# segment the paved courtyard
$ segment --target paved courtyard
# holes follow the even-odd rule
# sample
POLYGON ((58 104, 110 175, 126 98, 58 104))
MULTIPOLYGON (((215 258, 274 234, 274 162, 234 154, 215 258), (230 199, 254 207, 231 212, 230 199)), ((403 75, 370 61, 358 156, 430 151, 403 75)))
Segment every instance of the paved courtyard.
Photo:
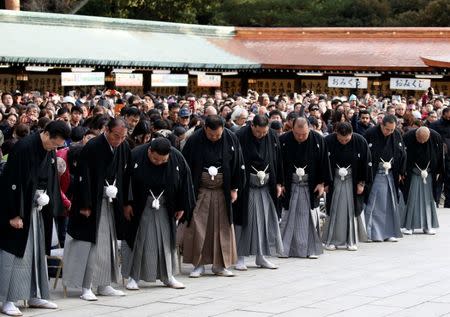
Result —
POLYGON ((111 317, 122 316, 221 316, 225 317, 238 316, 364 316, 450 316, 450 210, 439 209, 439 218, 441 227, 435 237, 419 234, 405 237, 397 243, 360 243, 358 252, 340 251, 326 252, 319 260, 297 259, 272 259, 281 267, 277 270, 258 269, 250 264, 247 272, 237 272, 237 276, 229 278, 210 275, 192 280, 188 276, 191 267, 183 265, 179 280, 186 284, 187 288, 183 290, 168 289, 159 283, 148 283, 137 292, 127 291, 127 296, 119 298, 99 297, 98 301, 89 303, 78 299, 79 290, 69 290, 67 299, 62 298, 61 285, 51 294, 61 309, 55 311, 23 309, 24 316, 62 316, 66 317, 105 316, 111 317))

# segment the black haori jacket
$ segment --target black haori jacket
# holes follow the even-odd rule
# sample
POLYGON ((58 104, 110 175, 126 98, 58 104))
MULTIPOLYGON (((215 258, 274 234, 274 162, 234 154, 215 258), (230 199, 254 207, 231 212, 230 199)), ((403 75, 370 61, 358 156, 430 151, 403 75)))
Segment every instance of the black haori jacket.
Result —
MULTIPOLYGON (((270 177, 269 180, 269 188, 271 196, 275 206, 277 205, 277 195, 276 184, 283 184, 283 170, 280 144, 278 137, 273 130, 269 129, 269 133, 264 137, 267 138, 267 147, 265 155, 269 162, 270 177)), ((250 150, 253 137, 251 126, 244 126, 235 133, 238 138, 242 149, 245 166, 245 170, 246 178, 248 181, 250 173, 255 173, 252 169, 248 151, 250 150)), ((238 194, 238 198, 236 202, 233 206, 234 218, 234 223, 239 225, 246 226, 248 222, 248 211, 249 189, 249 182, 247 182, 243 192, 238 194)))
MULTIPOLYGON (((326 186, 330 184, 332 178, 328 156, 327 146, 322 136, 317 132, 310 130, 308 138, 307 156, 309 192, 310 196, 310 204, 312 209, 318 207, 319 202, 314 191, 317 185, 322 183, 326 186)), ((289 207, 291 195, 292 181, 292 176, 296 171, 293 163, 295 155, 295 149, 298 142, 295 139, 292 131, 283 134, 280 138, 280 141, 282 150, 282 154, 284 174, 284 181, 285 191, 283 199, 283 208, 287 210, 289 207)))
MULTIPOLYGON (((365 193, 368 189, 372 181, 372 175, 371 164, 372 166, 371 154, 367 143, 364 137, 356 133, 353 133, 351 143, 353 147, 353 159, 351 164, 352 172, 355 217, 359 216, 362 212, 364 203, 365 193), (358 182, 365 182, 364 192, 360 195, 356 195, 357 185, 358 182)), ((332 174, 334 178, 336 165, 335 156, 339 142, 337 139, 336 132, 324 138, 328 147, 330 164, 333 172, 332 174)), ((327 197, 327 212, 329 215, 334 188, 333 187, 333 183, 331 183, 327 197)))
POLYGON ((104 188, 106 184, 105 180, 109 177, 115 178, 118 191, 117 196, 113 201, 115 225, 118 239, 121 240, 124 238, 124 221, 123 206, 128 203, 129 173, 131 154, 128 144, 124 142, 115 150, 115 154, 112 153, 110 146, 106 139, 105 135, 102 134, 89 141, 83 148, 78 159, 78 164, 77 173, 74 177, 74 196, 72 208, 70 214, 68 228, 68 234, 75 239, 95 243, 97 234, 98 222, 103 198, 104 188), (91 208, 91 214, 87 219, 84 215, 80 214, 80 209, 91 208))
MULTIPOLYGON (((172 239, 172 247, 175 248, 175 238, 176 230, 175 213, 178 211, 185 211, 181 220, 191 219, 193 210, 195 206, 195 200, 194 189, 190 169, 181 153, 172 147, 168 161, 164 169, 161 184, 164 184, 163 193, 166 208, 169 215, 172 239)), ((148 169, 148 154, 149 144, 145 144, 133 149, 130 174, 131 194, 129 198, 132 203, 133 211, 133 216, 130 222, 127 221, 126 240, 130 248, 133 249, 141 218, 144 211, 149 194, 150 186, 148 174, 152 172, 148 169)))
POLYGON ((50 199, 49 204, 44 207, 41 211, 44 223, 45 236, 46 254, 50 254, 53 223, 53 217, 63 215, 63 208, 60 193, 58 175, 56 165, 56 155, 54 151, 47 152, 43 147, 39 132, 23 138, 15 145, 9 155, 8 160, 3 173, 0 179, 0 192, 2 196, 0 207, 0 248, 19 257, 23 257, 25 251, 30 225, 30 218, 35 192, 37 188, 38 175, 41 173, 47 173, 48 177, 47 186, 47 194, 50 199), (15 229, 9 224, 9 220, 21 216, 24 225, 22 229, 15 229), (47 172, 40 170, 47 169, 47 172))
MULTIPOLYGON (((223 140, 223 148, 222 152, 223 160, 221 171, 223 175, 223 187, 225 200, 229 218, 230 224, 234 223, 231 200, 231 189, 238 189, 238 196, 240 195, 245 185, 245 168, 241 148, 237 137, 229 130, 224 128, 222 136, 223 140)), ((203 150, 207 139, 203 128, 196 131, 190 136, 185 145, 182 152, 191 170, 196 198, 198 197, 200 182, 202 174, 205 171, 203 167, 203 150)))
MULTIPOLYGON (((371 152, 372 164, 372 179, 374 179, 381 161, 381 157, 384 153, 393 159, 392 164, 392 172, 397 195, 398 195, 399 183, 399 176, 405 174, 406 168, 406 155, 405 148, 402 137, 399 131, 395 129, 394 133, 387 137, 386 143, 383 142, 385 138, 379 125, 375 126, 366 131, 365 137, 371 152)), ((367 190, 365 192, 366 201, 368 200, 371 190, 371 184, 368 184, 367 190)))
MULTIPOLYGON (((425 169, 429 161, 430 163, 429 167, 432 178, 433 193, 435 193, 437 185, 437 174, 443 175, 444 171, 444 155, 442 137, 435 131, 430 128, 430 139, 424 144, 418 144, 415 133, 417 129, 414 129, 404 134, 403 138, 407 155, 406 172, 405 185, 403 194, 406 202, 407 201, 409 192, 412 171, 416 164, 422 169, 425 169)), ((433 195, 435 199, 438 198, 433 195)))

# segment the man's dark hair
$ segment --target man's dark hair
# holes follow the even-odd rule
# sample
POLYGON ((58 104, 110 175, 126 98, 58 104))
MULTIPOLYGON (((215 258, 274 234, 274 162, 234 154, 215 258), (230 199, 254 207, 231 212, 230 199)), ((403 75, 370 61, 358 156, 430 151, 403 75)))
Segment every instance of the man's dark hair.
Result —
POLYGON ((336 125, 335 132, 340 135, 342 136, 346 136, 352 133, 353 131, 351 124, 348 122, 337 122, 336 125))
POLYGON ((385 125, 388 123, 392 123, 397 124, 397 118, 393 115, 385 115, 382 121, 382 124, 385 125))
POLYGON ((169 125, 167 121, 163 119, 157 119, 153 124, 154 131, 155 130, 169 129, 169 125))
POLYGON ((107 126, 108 130, 110 131, 114 128, 118 126, 122 126, 123 127, 128 128, 126 121, 122 118, 111 118, 108 123, 107 126))
POLYGON ((69 113, 69 110, 66 108, 61 108, 59 109, 58 109, 57 113, 57 117, 59 117, 67 113, 69 113))
POLYGON ((278 115, 281 119, 283 118, 282 113, 278 110, 273 110, 269 112, 269 118, 270 118, 275 115, 278 115))
POLYGON ((75 106, 72 107, 71 112, 71 113, 78 112, 81 114, 83 113, 83 112, 80 106, 75 105, 75 106))
POLYGON ((124 115, 126 116, 130 116, 134 117, 136 116, 140 116, 140 110, 138 108, 134 107, 127 107, 126 109, 125 107, 124 115))
POLYGON ((287 121, 295 120, 296 119, 300 116, 298 112, 293 111, 291 112, 287 115, 287 121))
POLYGON ((442 114, 442 115, 446 115, 450 110, 450 107, 445 107, 444 109, 443 107, 442 114))
POLYGON ((162 137, 158 137, 154 139, 153 139, 150 144, 150 150, 153 152, 155 152, 160 155, 167 155, 170 153, 171 149, 171 145, 170 141, 166 138, 162 137))
POLYGON ((266 115, 255 115, 252 122, 252 125, 256 127, 266 127, 269 125, 269 121, 266 115))
POLYGON ((205 127, 206 127, 212 130, 216 130, 224 127, 225 123, 222 117, 221 117, 217 115, 210 115, 212 116, 208 116, 205 121, 205 127))
POLYGON ((168 106, 168 110, 171 111, 174 109, 179 108, 180 108, 180 105, 178 103, 173 102, 172 104, 171 102, 168 106))
POLYGON ((68 124, 62 121, 51 121, 45 126, 44 131, 49 133, 50 138, 54 139, 55 138, 59 137, 65 140, 69 138, 71 133, 71 129, 68 125, 68 124))
POLYGON ((276 130, 282 129, 283 127, 282 123, 278 121, 272 121, 270 124, 270 128, 276 130))
POLYGON ((370 117, 370 115, 369 111, 364 109, 365 110, 360 110, 359 113, 360 118, 362 115, 369 115, 370 117))
POLYGON ((310 125, 316 128, 319 128, 319 123, 316 117, 312 116, 311 116, 307 118, 309 119, 308 120, 310 124, 310 125))

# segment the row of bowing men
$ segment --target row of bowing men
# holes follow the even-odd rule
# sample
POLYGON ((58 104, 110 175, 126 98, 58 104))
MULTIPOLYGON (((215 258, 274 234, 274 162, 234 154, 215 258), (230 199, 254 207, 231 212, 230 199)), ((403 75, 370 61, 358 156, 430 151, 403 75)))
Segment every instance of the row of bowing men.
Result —
MULTIPOLYGON (((350 123, 338 123, 333 134, 324 137, 309 128, 308 121, 301 117, 295 119, 292 130, 279 137, 271 130, 266 116, 256 115, 251 123, 234 133, 224 127, 223 119, 218 116, 209 116, 204 125, 190 137, 181 153, 172 147, 166 138, 158 138, 131 151, 125 141, 127 130, 125 121, 120 118, 111 119, 104 133, 88 142, 81 151, 74 180, 74 197, 69 219, 64 251, 63 286, 82 290, 80 298, 89 301, 97 300, 97 296, 124 296, 124 292, 111 286, 122 276, 127 279, 126 289, 138 290, 140 281, 154 282, 158 279, 169 287, 178 289, 186 287, 174 277, 176 244, 182 249, 183 261, 194 266, 189 277, 196 278, 205 274, 205 265, 212 265, 212 274, 228 277, 235 275, 230 269, 247 270, 245 256, 255 256, 255 266, 270 269, 278 268, 267 256, 292 257, 316 259, 326 250, 345 249, 356 252, 359 241, 395 241, 417 229, 433 235, 438 225, 434 195, 437 177, 443 170, 443 147, 439 134, 425 127, 410 131, 402 137, 396 128, 396 117, 386 115, 381 124, 369 130, 364 137, 353 132, 350 123), (321 228, 318 209, 320 198, 326 196, 326 220, 321 228), (120 267, 118 239, 122 241, 120 267)), ((45 254, 49 249, 48 240, 52 216, 58 214, 59 206, 54 150, 63 143, 69 132, 59 121, 49 123, 43 132, 26 138, 11 153, 2 180, 2 191, 6 198, 1 208, 0 253, 0 300, 3 304, 2 311, 10 316, 22 314, 14 302, 28 298, 30 307, 57 308, 49 299, 45 254)))

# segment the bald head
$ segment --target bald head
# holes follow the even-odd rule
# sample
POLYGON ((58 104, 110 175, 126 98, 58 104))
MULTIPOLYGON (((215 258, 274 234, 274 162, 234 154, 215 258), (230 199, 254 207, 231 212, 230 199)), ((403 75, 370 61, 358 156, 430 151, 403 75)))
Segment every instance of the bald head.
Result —
POLYGON ((309 123, 307 119, 303 117, 297 117, 294 121, 293 127, 303 128, 308 127, 309 127, 309 123))
POLYGON ((297 117, 294 122, 292 131, 295 138, 297 142, 301 143, 307 140, 309 136, 309 123, 307 119, 302 117, 297 117))
POLYGON ((212 106, 208 106, 205 110, 205 114, 206 116, 210 116, 217 115, 217 111, 216 108, 215 108, 212 106))
POLYGON ((429 140, 430 134, 430 130, 426 127, 421 127, 417 129, 415 133, 417 141, 422 144, 427 142, 429 140))

